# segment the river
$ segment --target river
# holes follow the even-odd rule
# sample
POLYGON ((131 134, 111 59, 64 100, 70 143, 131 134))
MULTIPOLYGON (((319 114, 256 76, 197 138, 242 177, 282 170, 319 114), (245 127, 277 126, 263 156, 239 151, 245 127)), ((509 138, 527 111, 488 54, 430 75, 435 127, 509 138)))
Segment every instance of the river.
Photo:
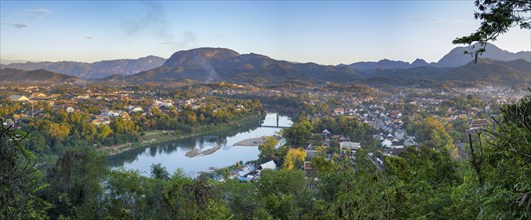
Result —
POLYGON ((257 126, 231 135, 224 132, 181 139, 171 142, 131 150, 109 157, 107 161, 110 167, 114 169, 122 167, 126 170, 138 170, 142 176, 150 176, 151 165, 159 163, 171 174, 178 168, 182 168, 188 176, 195 177, 200 172, 209 170, 212 168, 220 168, 232 165, 239 161, 244 162, 258 159, 259 150, 257 146, 232 146, 237 142, 250 138, 254 138, 273 135, 282 129, 277 127, 277 114, 278 116, 278 126, 283 127, 287 127, 291 126, 292 122, 288 116, 278 115, 278 113, 267 113, 265 119, 259 123, 257 120, 257 126), (202 150, 206 150, 214 148, 220 149, 208 155, 201 155, 193 157, 187 157, 186 153, 194 149, 202 150), (260 127, 262 126, 271 126, 269 127, 260 127))

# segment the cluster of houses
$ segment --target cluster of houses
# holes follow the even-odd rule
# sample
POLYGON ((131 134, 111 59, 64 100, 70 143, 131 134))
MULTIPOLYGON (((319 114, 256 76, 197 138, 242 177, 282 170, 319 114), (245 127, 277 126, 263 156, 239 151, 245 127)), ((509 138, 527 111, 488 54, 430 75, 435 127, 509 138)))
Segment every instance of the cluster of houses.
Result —
POLYGON ((377 138, 381 143, 381 145, 389 149, 388 154, 398 154, 405 147, 416 145, 414 137, 408 137, 405 133, 404 124, 402 120, 402 113, 398 110, 387 111, 383 105, 371 104, 366 110, 361 108, 342 110, 345 108, 336 108, 333 114, 355 114, 362 122, 370 124, 374 127, 382 131, 381 133, 373 136, 373 138, 377 138))
MULTIPOLYGON (((130 119, 131 114, 141 113, 145 115, 144 109, 140 106, 134 105, 128 105, 125 110, 111 110, 105 109, 101 111, 100 115, 94 115, 91 123, 98 125, 105 124, 109 125, 112 119, 119 117, 126 120, 130 119)), ((169 108, 173 107, 173 102, 170 100, 154 100, 150 107, 155 107, 161 109, 164 113, 168 113, 169 108)))
MULTIPOLYGON (((27 92, 31 93, 30 97, 23 95, 15 94, 8 97, 9 100, 27 103, 46 102, 53 108, 57 110, 64 109, 67 113, 71 113, 77 111, 75 107, 77 102, 81 100, 104 100, 110 102, 117 100, 127 99, 133 101, 143 99, 145 95, 152 98, 153 94, 144 94, 142 92, 124 91, 109 93, 103 93, 88 91, 86 93, 78 95, 67 95, 53 94, 49 96, 42 92, 30 92, 39 88, 35 87, 30 87, 27 92)), ((109 125, 114 118, 119 117, 126 119, 129 119, 131 114, 134 114, 139 112, 145 114, 153 107, 159 108, 163 114, 169 113, 169 109, 175 105, 190 105, 192 109, 198 109, 204 102, 204 98, 200 99, 177 100, 175 101, 164 99, 155 99, 148 107, 144 108, 138 105, 128 105, 125 109, 117 110, 116 109, 110 110, 105 104, 98 102, 97 106, 103 111, 98 115, 90 114, 90 123, 98 125, 105 124, 109 125)), ((31 117, 29 112, 24 111, 13 116, 15 120, 25 119, 31 117)), ((45 115, 39 108, 31 111, 34 117, 41 117, 45 115)), ((240 105, 236 109, 241 111, 246 109, 240 105)))
POLYGON ((229 178, 236 179, 240 181, 241 182, 246 182, 253 181, 259 178, 262 171, 266 169, 276 170, 277 166, 273 160, 272 160, 265 163, 257 165, 253 164, 249 164, 237 171, 234 171, 229 178))

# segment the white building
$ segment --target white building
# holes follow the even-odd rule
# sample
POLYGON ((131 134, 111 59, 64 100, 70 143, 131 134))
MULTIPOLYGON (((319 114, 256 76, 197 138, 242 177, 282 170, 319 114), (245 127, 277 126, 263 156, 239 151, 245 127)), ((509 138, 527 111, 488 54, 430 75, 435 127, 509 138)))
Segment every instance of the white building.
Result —
POLYGON ((263 164, 261 164, 258 168, 258 170, 269 169, 273 169, 274 171, 277 167, 277 166, 273 160, 267 162, 263 164))

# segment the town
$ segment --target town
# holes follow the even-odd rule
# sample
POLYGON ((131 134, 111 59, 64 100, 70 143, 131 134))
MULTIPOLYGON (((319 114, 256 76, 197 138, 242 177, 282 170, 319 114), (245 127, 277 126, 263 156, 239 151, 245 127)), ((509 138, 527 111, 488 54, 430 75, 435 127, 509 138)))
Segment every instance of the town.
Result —
MULTIPOLYGON (((482 146, 482 142, 492 141, 493 127, 508 129, 507 115, 511 108, 523 108, 529 96, 529 90, 488 87, 446 89, 419 87, 370 87, 366 85, 343 85, 331 83, 292 83, 288 85, 253 85, 222 82, 183 85, 97 83, 91 84, 1 84, 0 89, 0 114, 4 133, 13 132, 13 137, 33 155, 35 163, 46 173, 45 179, 51 186, 43 189, 39 198, 55 198, 56 191, 79 190, 88 193, 95 189, 106 190, 100 203, 114 216, 126 213, 137 216, 159 216, 139 211, 153 206, 149 199, 165 206, 156 209, 168 213, 176 211, 170 205, 188 205, 187 210, 179 209, 179 215, 190 217, 204 212, 206 216, 221 215, 210 206, 215 203, 226 205, 237 218, 249 218, 253 216, 275 216, 282 219, 294 218, 301 213, 313 216, 345 216, 320 203, 342 204, 352 213, 350 202, 372 206, 406 210, 419 205, 429 207, 449 201, 443 192, 467 189, 454 196, 470 198, 476 195, 475 186, 482 181, 492 181, 502 173, 477 169, 487 166, 480 155, 486 152, 496 152, 482 146), (423 196, 435 194, 434 198, 426 201, 423 196), (203 199, 208 199, 210 205, 202 204, 203 199)), ((488 143, 518 143, 522 129, 515 133, 507 133, 511 138, 488 143)), ((419 213, 401 214, 396 211, 385 212, 390 215, 415 216, 419 213)), ((437 208, 438 215, 452 216, 452 212, 437 208)), ((461 200, 454 200, 450 207, 461 209, 461 200)), ((74 194, 70 194, 77 204, 84 204, 74 194)), ((505 152, 504 148, 496 148, 497 152, 505 152)), ((57 206, 64 202, 53 201, 57 206)))
MULTIPOLYGON (((221 82, 178 87, 158 87, 147 84, 133 85, 98 84, 76 85, 67 84, 14 86, 4 84, 0 89, 0 111, 4 125, 32 133, 38 133, 30 149, 39 149, 48 162, 54 161, 67 146, 89 146, 110 155, 141 147, 217 130, 219 124, 225 124, 229 127, 242 127, 249 119, 258 120, 258 113, 270 109, 277 111, 290 111, 295 124, 282 134, 287 140, 286 146, 304 149, 306 157, 299 166, 306 170, 311 169, 311 159, 317 155, 317 147, 324 147, 328 159, 354 154, 358 148, 371 149, 373 159, 382 167, 383 155, 398 155, 409 147, 427 143, 432 139, 431 135, 422 132, 428 126, 442 126, 441 135, 458 157, 466 156, 467 133, 472 129, 487 127, 500 111, 499 106, 515 102, 526 94, 526 90, 487 87, 446 90, 427 88, 372 88, 364 86, 343 86, 331 83, 315 84, 311 87, 294 85, 286 86, 257 86, 221 82), (310 131, 295 131, 298 125, 306 121, 311 123, 310 131), (344 125, 328 123, 329 120, 342 121, 356 125, 351 129, 346 129, 344 125), (427 118, 436 125, 426 125, 427 118)), ((283 158, 276 158, 277 165, 283 165, 283 158)), ((243 172, 242 178, 246 178, 249 172, 243 172)))

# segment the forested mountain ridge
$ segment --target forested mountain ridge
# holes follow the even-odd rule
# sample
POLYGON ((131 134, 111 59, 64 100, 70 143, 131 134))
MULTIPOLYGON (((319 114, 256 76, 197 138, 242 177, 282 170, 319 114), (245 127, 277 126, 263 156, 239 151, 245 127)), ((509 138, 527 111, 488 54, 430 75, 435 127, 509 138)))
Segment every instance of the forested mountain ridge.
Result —
POLYGON ((327 66, 311 63, 293 63, 285 61, 276 60, 266 56, 257 54, 240 54, 229 49, 219 48, 199 48, 185 51, 179 51, 173 54, 161 67, 127 77, 125 80, 133 82, 158 81, 175 81, 189 79, 203 82, 222 81, 245 83, 279 83, 297 79, 305 79, 317 81, 323 81, 342 82, 359 80, 360 76, 356 71, 347 67, 327 66))
POLYGON ((418 84, 426 81, 426 80, 439 83, 454 82, 461 84, 465 83, 469 85, 496 85, 500 86, 527 85, 531 84, 531 63, 522 59, 510 61, 500 61, 488 59, 479 59, 476 64, 472 61, 465 65, 454 68, 421 67, 399 70, 381 70, 372 72, 367 78, 367 83, 375 85, 379 84, 412 85, 418 84))
POLYGON ((69 82, 71 83, 76 82, 81 82, 84 81, 77 78, 78 77, 62 74, 56 73, 49 71, 41 69, 28 71, 8 68, 0 69, 0 82, 31 83, 49 83, 53 84, 69 82))

